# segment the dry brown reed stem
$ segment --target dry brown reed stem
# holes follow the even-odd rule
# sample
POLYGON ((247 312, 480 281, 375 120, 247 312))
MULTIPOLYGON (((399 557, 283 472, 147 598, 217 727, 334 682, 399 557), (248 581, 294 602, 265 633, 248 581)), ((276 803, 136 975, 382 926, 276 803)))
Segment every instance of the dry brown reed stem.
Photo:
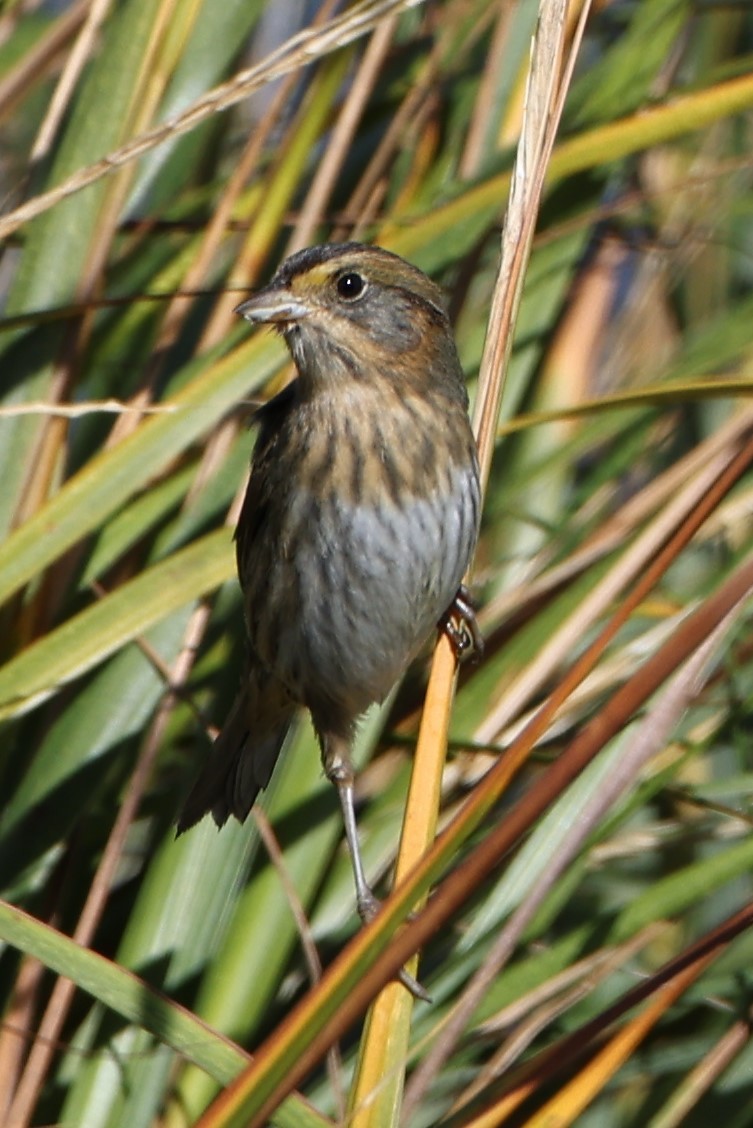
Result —
POLYGON ((45 157, 52 145, 56 133, 73 96, 76 85, 93 49, 100 28, 112 4, 112 0, 87 0, 85 20, 66 62, 33 145, 30 156, 32 162, 38 161, 45 157))

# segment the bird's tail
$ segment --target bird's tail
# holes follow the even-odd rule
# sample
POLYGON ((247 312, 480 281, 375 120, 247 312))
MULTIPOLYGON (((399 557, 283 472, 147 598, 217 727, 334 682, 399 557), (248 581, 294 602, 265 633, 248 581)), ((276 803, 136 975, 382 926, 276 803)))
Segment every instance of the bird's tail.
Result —
POLYGON ((215 741, 209 758, 182 807, 177 824, 178 835, 190 828, 210 811, 219 827, 232 815, 242 822, 248 815, 260 790, 267 787, 294 714, 294 706, 281 685, 252 675, 236 699, 226 723, 215 741))

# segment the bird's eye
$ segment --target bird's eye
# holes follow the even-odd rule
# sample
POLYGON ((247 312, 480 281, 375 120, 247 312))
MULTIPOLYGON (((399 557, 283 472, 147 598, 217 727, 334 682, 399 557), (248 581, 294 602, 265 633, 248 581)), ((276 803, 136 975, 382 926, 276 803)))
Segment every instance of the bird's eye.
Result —
POLYGON ((353 271, 342 274, 337 280, 336 285, 337 292, 343 299, 350 300, 354 300, 361 296, 365 289, 365 281, 361 275, 353 271))

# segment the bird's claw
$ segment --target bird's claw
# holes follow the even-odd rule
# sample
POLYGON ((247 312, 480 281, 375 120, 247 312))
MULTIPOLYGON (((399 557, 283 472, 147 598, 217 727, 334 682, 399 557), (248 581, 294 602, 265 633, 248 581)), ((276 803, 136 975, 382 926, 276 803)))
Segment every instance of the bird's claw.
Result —
POLYGON ((416 999, 424 1002, 431 1003, 432 998, 421 984, 403 967, 397 974, 398 980, 409 992, 416 999))
POLYGON ((456 658, 461 658, 468 650, 472 650, 476 663, 480 660, 484 651, 484 641, 476 618, 474 605, 469 590, 461 584, 453 600, 440 620, 438 626, 447 636, 455 652, 456 658))

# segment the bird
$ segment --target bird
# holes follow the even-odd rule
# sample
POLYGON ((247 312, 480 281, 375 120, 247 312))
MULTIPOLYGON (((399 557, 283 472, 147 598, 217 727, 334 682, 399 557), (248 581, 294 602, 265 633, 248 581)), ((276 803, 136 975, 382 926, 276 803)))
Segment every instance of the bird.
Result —
MULTIPOLYGON (((465 381, 441 289, 420 269, 383 248, 354 242, 313 246, 287 257, 266 287, 238 306, 236 312, 252 324, 272 326, 283 338, 295 364, 296 377, 254 414, 258 429, 247 488, 235 535, 237 570, 243 597, 247 657, 240 691, 179 816, 178 834, 210 812, 219 827, 232 816, 243 822, 270 778, 298 708, 308 708, 320 744, 324 773, 337 788, 354 875, 357 909, 363 921, 371 920, 379 904, 367 881, 358 841, 351 751, 358 720, 373 703, 383 701, 436 628, 448 635, 456 654, 483 647, 471 599, 462 581, 473 557, 479 530, 481 497, 477 449, 469 417, 465 381)), ((413 992, 426 997, 406 972, 400 978, 413 992)))

